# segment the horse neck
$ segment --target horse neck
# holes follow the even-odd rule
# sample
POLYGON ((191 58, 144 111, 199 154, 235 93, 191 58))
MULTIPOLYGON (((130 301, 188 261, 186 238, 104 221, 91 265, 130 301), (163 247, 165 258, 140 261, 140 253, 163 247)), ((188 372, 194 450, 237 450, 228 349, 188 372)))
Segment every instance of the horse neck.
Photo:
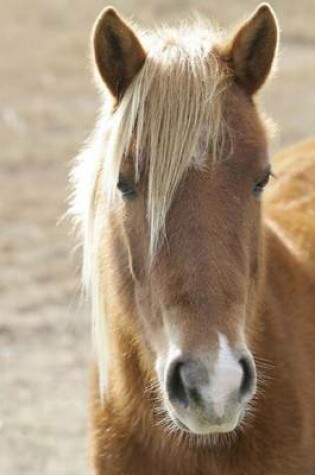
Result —
POLYGON ((253 350, 258 361, 266 362, 272 366, 277 365, 278 352, 272 350, 279 348, 279 338, 281 338, 281 326, 284 320, 281 310, 281 306, 288 300, 288 290, 287 281, 288 279, 293 283, 297 277, 297 271, 296 262, 292 254, 278 235, 272 230, 267 221, 263 223, 262 234, 262 272, 257 300, 251 326, 251 333, 253 350))
POLYGON ((253 440, 263 436, 272 440, 276 435, 285 437, 285 431, 296 425, 301 415, 296 389, 299 385, 299 377, 304 368, 300 363, 304 360, 302 355, 305 350, 300 343, 307 340, 307 327, 303 321, 298 322, 296 316, 302 313, 302 308, 305 297, 304 285, 306 281, 303 266, 299 266, 297 259, 280 235, 269 224, 267 217, 263 225, 262 235, 263 239, 263 268, 260 289, 256 309, 253 316, 250 346, 256 362, 258 373, 258 388, 254 418, 251 425, 253 440), (283 407, 283 400, 287 402, 283 407))

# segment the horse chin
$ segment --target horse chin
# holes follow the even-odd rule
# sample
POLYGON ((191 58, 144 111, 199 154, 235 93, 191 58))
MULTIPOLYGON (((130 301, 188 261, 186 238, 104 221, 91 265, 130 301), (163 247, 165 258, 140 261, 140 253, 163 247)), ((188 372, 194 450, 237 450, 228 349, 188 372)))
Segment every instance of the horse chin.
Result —
POLYGON ((195 416, 192 414, 188 417, 183 418, 176 414, 174 412, 172 409, 168 408, 168 412, 173 423, 175 424, 176 428, 188 434, 199 436, 212 436, 235 433, 241 422, 244 416, 244 410, 240 410, 232 417, 228 420, 214 423, 211 421, 195 416))

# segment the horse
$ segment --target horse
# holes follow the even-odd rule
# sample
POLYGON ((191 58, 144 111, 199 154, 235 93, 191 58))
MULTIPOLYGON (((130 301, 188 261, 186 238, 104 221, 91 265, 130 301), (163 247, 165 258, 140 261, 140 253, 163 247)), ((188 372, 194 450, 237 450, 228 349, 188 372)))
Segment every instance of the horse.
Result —
POLYGON ((273 70, 278 47, 278 21, 269 4, 263 4, 232 33, 222 33, 202 18, 145 32, 124 19, 110 6, 99 15, 92 32, 92 56, 96 79, 102 95, 102 110, 94 131, 73 168, 71 209, 83 248, 83 282, 90 299, 94 346, 91 399, 91 449, 95 475, 315 475, 315 219, 315 139, 294 146, 270 160, 268 149, 268 126, 257 104, 256 95, 273 70))

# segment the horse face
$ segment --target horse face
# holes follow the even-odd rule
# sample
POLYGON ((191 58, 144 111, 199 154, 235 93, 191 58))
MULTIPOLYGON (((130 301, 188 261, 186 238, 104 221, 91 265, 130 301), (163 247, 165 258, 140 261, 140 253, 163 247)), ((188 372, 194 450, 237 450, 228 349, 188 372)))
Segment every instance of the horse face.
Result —
MULTIPOLYGON (((151 194, 150 181, 146 172, 152 167, 151 157, 144 157, 139 181, 135 185, 132 146, 122 161, 118 186, 124 204, 114 212, 119 221, 120 236, 115 238, 128 263, 133 282, 132 292, 143 334, 137 336, 138 341, 146 341, 146 362, 149 370, 155 369, 162 397, 169 415, 182 429, 196 433, 228 432, 234 429, 242 417, 246 405, 253 396, 256 388, 256 374, 254 360, 248 348, 250 319, 255 306, 260 269, 260 214, 259 195, 270 173, 266 152, 265 134, 251 96, 260 88, 269 73, 277 43, 277 24, 268 5, 262 5, 227 44, 213 47, 211 54, 205 57, 197 75, 193 73, 204 49, 200 50, 189 66, 185 58, 173 77, 166 69, 162 54, 171 47, 168 59, 176 60, 182 49, 173 50, 172 42, 160 50, 156 59, 147 59, 145 51, 132 31, 111 9, 105 11, 96 26, 94 41, 96 63, 101 76, 119 105, 122 95, 126 94, 125 105, 130 99, 133 79, 149 60, 152 68, 161 65, 150 77, 150 88, 156 77, 163 74, 163 81, 179 80, 174 95, 180 94, 180 79, 183 70, 191 72, 184 77, 188 85, 195 81, 191 89, 186 89, 185 104, 190 104, 189 95, 202 91, 209 78, 205 76, 199 85, 197 82, 212 61, 216 72, 218 60, 227 76, 228 89, 222 96, 222 107, 224 119, 233 136, 233 148, 225 159, 215 161, 211 151, 203 146, 203 135, 208 123, 198 128, 200 151, 182 177, 168 208, 159 244, 152 257, 147 217, 148 199, 151 194)), ((182 111, 169 120, 172 113, 170 103, 163 104, 162 98, 167 96, 166 82, 156 85, 156 106, 147 120, 153 123, 155 115, 159 114, 161 128, 166 118, 176 127, 175 116, 186 120, 186 136, 190 131, 188 124, 194 124, 203 114, 196 114, 191 122, 189 111, 180 108, 180 100, 176 102, 177 111, 182 111)), ((167 143, 169 152, 174 149, 169 142, 171 126, 158 141, 154 125, 149 130, 155 144, 167 143)), ((147 86, 145 76, 140 74, 140 81, 147 86)), ((155 159, 156 173, 162 173, 155 159)), ((141 95, 144 87, 139 86, 137 92, 141 95)), ((175 165, 176 156, 169 159, 175 165)), ((130 115, 135 111, 132 105, 130 115)))
MULTIPOLYGON (((131 195, 126 194, 123 220, 131 271, 135 281, 135 295, 145 339, 150 350, 165 404, 173 420, 182 428, 196 433, 225 432, 233 430, 242 418, 246 404, 252 399, 256 389, 256 372, 253 357, 248 347, 250 319, 255 307, 257 289, 259 282, 261 254, 260 249, 260 195, 270 173, 263 130, 253 106, 242 92, 235 88, 230 95, 229 104, 236 113, 229 115, 235 129, 238 122, 238 137, 244 138, 234 141, 232 156, 214 165, 210 154, 202 166, 192 166, 178 188, 166 219, 165 234, 152 261, 149 257, 149 241, 146 216, 146 203, 147 185, 144 177, 131 195)), ((128 175, 126 165, 121 174, 128 175)))

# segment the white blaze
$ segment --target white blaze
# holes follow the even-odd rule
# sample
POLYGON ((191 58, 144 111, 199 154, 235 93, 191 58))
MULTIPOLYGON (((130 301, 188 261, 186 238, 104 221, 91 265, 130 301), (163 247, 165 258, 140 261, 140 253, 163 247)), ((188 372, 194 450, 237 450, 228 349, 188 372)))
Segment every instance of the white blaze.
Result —
POLYGON ((225 335, 219 333, 219 351, 217 360, 214 367, 214 372, 212 380, 210 396, 213 403, 213 407, 218 417, 222 417, 224 415, 226 403, 232 392, 240 389, 243 374, 242 369, 239 363, 231 350, 231 348, 225 335))

